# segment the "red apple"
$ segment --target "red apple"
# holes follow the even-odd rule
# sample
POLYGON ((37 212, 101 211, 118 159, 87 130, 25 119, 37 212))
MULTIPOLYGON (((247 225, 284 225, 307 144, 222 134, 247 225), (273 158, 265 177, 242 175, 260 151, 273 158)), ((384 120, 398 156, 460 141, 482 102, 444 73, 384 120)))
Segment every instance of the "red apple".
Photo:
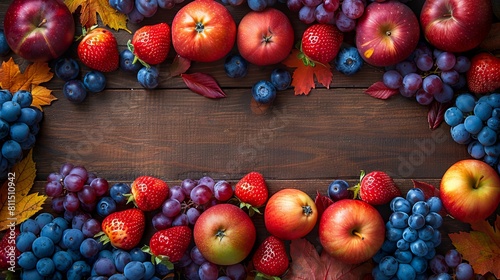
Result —
POLYGON ((248 256, 256 240, 256 229, 251 219, 243 210, 234 205, 225 203, 215 205, 204 211, 199 217, 195 224, 193 233, 195 245, 206 259, 211 262, 220 265, 232 265, 240 262, 248 256))
POLYGON ((225 6, 213 0, 194 0, 183 7, 175 14, 172 24, 172 40, 173 46, 178 55, 193 61, 206 62, 211 62, 220 59, 229 53, 234 45, 236 34, 236 25, 232 16, 225 6))
POLYGON ((455 52, 464 52, 472 49, 478 46, 486 37, 492 25, 492 7, 491 0, 427 0, 422 7, 420 17, 420 21, 425 38, 435 47, 444 51, 455 52))
POLYGON ((62 1, 54 0, 14 0, 7 9, 4 20, 4 30, 8 44, 14 53, 29 61, 47 61, 59 57, 69 48, 73 41, 75 30, 75 24, 71 13, 68 8, 62 1))
POLYGON ((363 59, 368 63, 375 66, 386 66, 393 65, 405 59, 411 54, 418 44, 420 34, 419 23, 415 14, 408 6, 397 1, 381 2, 376 2, 370 3, 366 8, 362 17, 358 19, 355 40, 358 51, 363 59))
POLYGON ((275 64, 280 62, 288 56, 293 47, 294 41, 294 31, 290 21, 284 13, 274 8, 268 8, 262 11, 252 11, 248 13, 243 17, 238 26, 237 39, 237 45, 240 55, 250 63, 261 66, 275 64))
POLYGON ((308 194, 300 190, 288 188, 279 191, 272 195, 268 201, 265 208, 264 215, 265 227, 272 235, 285 240, 291 240, 303 237, 309 233, 313 229, 316 224, 318 216, 318 212, 315 203, 308 194))
POLYGON ((340 261, 349 264, 357 264, 368 260, 374 256, 381 247, 385 238, 385 222, 377 209, 364 201, 351 199, 344 199, 330 205, 322 214, 319 225, 319 238, 324 250, 340 261))
POLYGON ((439 193, 443 204, 447 212, 456 219, 468 223, 485 219, 493 213, 497 208, 500 202, 500 177, 494 168, 482 161, 474 159, 466 159, 454 163, 444 174, 441 180, 439 193))

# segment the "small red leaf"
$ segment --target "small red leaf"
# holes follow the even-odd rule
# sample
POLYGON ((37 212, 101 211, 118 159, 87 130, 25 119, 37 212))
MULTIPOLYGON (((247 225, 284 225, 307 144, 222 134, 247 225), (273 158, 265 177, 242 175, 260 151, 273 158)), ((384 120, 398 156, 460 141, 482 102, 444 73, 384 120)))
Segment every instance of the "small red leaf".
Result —
POLYGON ((371 96, 375 98, 382 99, 387 99, 392 96, 396 95, 400 92, 399 91, 398 89, 392 89, 387 87, 382 81, 378 81, 371 85, 365 92, 366 93, 371 96))
POLYGON ((432 185, 431 185, 427 183, 415 180, 412 179, 413 184, 414 188, 418 188, 422 190, 423 191, 425 195, 425 199, 427 199, 433 196, 439 197, 439 189, 438 189, 432 185))
POLYGON ((190 67, 191 66, 191 62, 190 60, 185 58, 178 55, 176 55, 172 63, 169 68, 171 77, 177 76, 182 74, 186 72, 190 67))
POLYGON ((429 128, 432 130, 436 129, 441 124, 444 119, 444 115, 446 111, 450 106, 450 103, 443 103, 445 104, 436 101, 432 101, 434 102, 429 106, 428 117, 429 128))
POLYGON ((317 191, 317 194, 315 199, 315 203, 317 208, 318 214, 318 219, 326 209, 329 206, 334 203, 330 198, 319 193, 319 191, 317 191))
POLYGON ((183 80, 188 87, 194 92, 208 98, 213 98, 213 99, 226 97, 224 92, 217 83, 215 79, 211 76, 207 74, 201 73, 184 74, 186 73, 180 75, 183 80))

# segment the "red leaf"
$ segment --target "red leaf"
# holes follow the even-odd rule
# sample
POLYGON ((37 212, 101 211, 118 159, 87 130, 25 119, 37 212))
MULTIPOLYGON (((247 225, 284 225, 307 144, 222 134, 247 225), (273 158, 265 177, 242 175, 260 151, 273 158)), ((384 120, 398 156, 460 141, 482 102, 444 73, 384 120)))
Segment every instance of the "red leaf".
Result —
POLYGON ((180 75, 183 80, 188 87, 194 92, 208 98, 221 98, 226 97, 224 91, 220 88, 215 79, 211 76, 207 74, 201 73, 184 74, 186 73, 180 75))
POLYGON ((365 276, 370 276, 373 268, 373 263, 370 261, 352 265, 343 263, 332 257, 324 251, 320 256, 313 245, 305 239, 297 239, 291 241, 290 250, 291 261, 289 270, 282 279, 307 280, 335 280, 339 279, 344 280, 355 280, 364 279, 365 276))
POLYGON ((334 203, 330 198, 319 193, 319 191, 317 191, 317 194, 315 199, 315 203, 317 208, 318 214, 318 219, 319 219, 324 211, 329 206, 334 203))
POLYGON ((444 115, 446 111, 450 106, 450 103, 446 103, 444 104, 436 101, 432 101, 434 102, 429 106, 428 117, 429 128, 432 130, 436 129, 441 124, 444 119, 444 115))
POLYGON ((178 55, 176 55, 172 63, 169 68, 171 77, 172 77, 183 74, 184 73, 189 69, 191 65, 191 61, 190 60, 185 58, 178 55))
POLYGON ((424 182, 418 181, 412 179, 413 185, 414 188, 418 188, 422 190, 423 191, 425 195, 425 199, 427 199, 433 196, 439 197, 439 189, 438 189, 432 185, 429 184, 424 182))
POLYGON ((398 89, 392 89, 387 87, 382 81, 378 81, 371 85, 365 92, 366 93, 371 96, 375 98, 382 99, 387 99, 392 96, 396 95, 400 92, 399 91, 398 89))

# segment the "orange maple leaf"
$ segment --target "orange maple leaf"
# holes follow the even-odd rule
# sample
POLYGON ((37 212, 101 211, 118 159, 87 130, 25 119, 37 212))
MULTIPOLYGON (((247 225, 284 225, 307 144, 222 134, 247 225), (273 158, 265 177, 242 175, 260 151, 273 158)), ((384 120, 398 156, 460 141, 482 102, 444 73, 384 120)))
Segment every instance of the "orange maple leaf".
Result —
POLYGON ((313 63, 305 63, 303 59, 303 54, 299 49, 294 49, 291 53, 282 63, 288 67, 292 68, 296 68, 293 73, 292 80, 292 86, 294 87, 294 91, 295 95, 308 95, 311 90, 317 86, 314 79, 321 84, 327 88, 329 88, 333 75, 329 64, 313 63))
POLYGON ((305 239, 296 239, 291 242, 290 247, 291 262, 289 270, 282 279, 307 280, 356 280, 363 279, 365 275, 370 275, 373 268, 373 263, 369 261, 359 264, 352 265, 343 263, 332 257, 323 251, 323 252, 320 256, 315 248, 310 242, 305 239))
POLYGON ((27 67, 23 73, 21 72, 19 67, 11 57, 7 62, 3 62, 0 68, 0 88, 9 90, 13 94, 19 90, 27 90, 31 92, 33 97, 33 101, 31 105, 37 107, 42 111, 42 106, 50 105, 52 101, 57 100, 57 98, 51 94, 53 92, 40 84, 52 80, 53 74, 50 70, 50 68, 46 62, 35 62, 27 66, 27 67))
POLYGON ((97 13, 99 15, 103 23, 111 28, 115 30, 123 29, 131 33, 131 32, 127 27, 127 16, 123 14, 112 8, 109 4, 108 0, 65 0, 64 2, 68 7, 72 14, 80 7, 80 21, 81 25, 88 29, 89 29, 93 26, 98 24, 97 13))
POLYGON ((494 226, 492 226, 486 221, 482 221, 471 223, 472 230, 469 232, 449 233, 448 235, 452 241, 452 243, 455 247, 471 265, 476 273, 483 274, 490 272, 494 274, 497 278, 500 277, 500 266, 497 265, 500 263, 500 234, 498 230, 500 227, 500 215, 497 215, 494 226))

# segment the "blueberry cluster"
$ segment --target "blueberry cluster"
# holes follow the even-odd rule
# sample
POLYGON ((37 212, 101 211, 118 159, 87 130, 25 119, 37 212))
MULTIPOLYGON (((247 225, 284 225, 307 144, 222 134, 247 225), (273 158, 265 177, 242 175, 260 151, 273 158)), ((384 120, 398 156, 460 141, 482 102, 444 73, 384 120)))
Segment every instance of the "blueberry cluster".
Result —
POLYGON ((392 66, 387 68, 382 78, 384 85, 392 89, 398 90, 401 95, 408 98, 415 98, 418 103, 422 105, 430 105, 434 100, 441 103, 447 103, 453 99, 455 90, 463 88, 466 84, 465 74, 471 66, 470 59, 463 55, 456 55, 453 53, 439 50, 431 47, 425 43, 420 43, 410 56, 409 58, 392 66))
POLYGON ((127 15, 128 21, 136 24, 142 22, 146 18, 152 17, 156 14, 159 9, 171 9, 177 4, 184 2, 184 0, 109 0, 109 5, 116 10, 121 13, 127 15))
POLYGON ((446 110, 444 117, 444 121, 451 127, 450 131, 453 139, 456 143, 467 145, 470 156, 476 159, 482 160, 490 165, 500 172, 499 160, 500 158, 500 142, 498 138, 498 133, 500 130, 500 93, 492 93, 488 95, 484 95, 478 99, 473 95, 469 93, 461 93, 455 100, 455 104, 446 110))
POLYGON ((128 251, 113 248, 109 245, 104 245, 95 239, 94 235, 101 231, 101 223, 89 214, 81 212, 76 213, 66 212, 65 217, 55 217, 49 213, 41 213, 33 219, 31 218, 23 222, 20 226, 21 233, 16 240, 16 246, 21 253, 18 259, 18 265, 22 268, 21 279, 108 279, 112 280, 129 279, 160 279, 171 272, 163 264, 154 265, 150 260, 149 255, 145 253, 139 248, 135 248, 128 251))
POLYGON ((442 203, 439 197, 431 197, 426 200, 422 189, 414 188, 409 190, 405 198, 401 197, 397 197, 392 200, 390 204, 390 208, 392 212, 386 225, 386 237, 382 247, 372 259, 378 264, 373 270, 372 274, 375 279, 427 279, 427 271, 429 267, 429 261, 433 259, 436 255, 436 248, 441 242, 441 234, 439 230, 443 221, 442 217, 439 213, 442 209, 442 203))
POLYGON ((104 90, 107 82, 105 75, 102 72, 93 70, 88 72, 84 75, 83 79, 79 79, 80 71, 80 67, 77 61, 72 58, 60 58, 55 62, 54 69, 55 75, 64 81, 63 90, 63 94, 68 100, 75 103, 79 103, 85 100, 88 92, 97 93, 104 90))
POLYGON ((0 163, 0 178, 6 178, 9 170, 23 158, 24 152, 32 148, 35 144, 37 135, 39 131, 39 125, 43 117, 43 113, 37 107, 31 106, 33 99, 31 92, 24 90, 20 90, 12 94, 9 90, 0 90, 0 142, 1 146, 0 163))

